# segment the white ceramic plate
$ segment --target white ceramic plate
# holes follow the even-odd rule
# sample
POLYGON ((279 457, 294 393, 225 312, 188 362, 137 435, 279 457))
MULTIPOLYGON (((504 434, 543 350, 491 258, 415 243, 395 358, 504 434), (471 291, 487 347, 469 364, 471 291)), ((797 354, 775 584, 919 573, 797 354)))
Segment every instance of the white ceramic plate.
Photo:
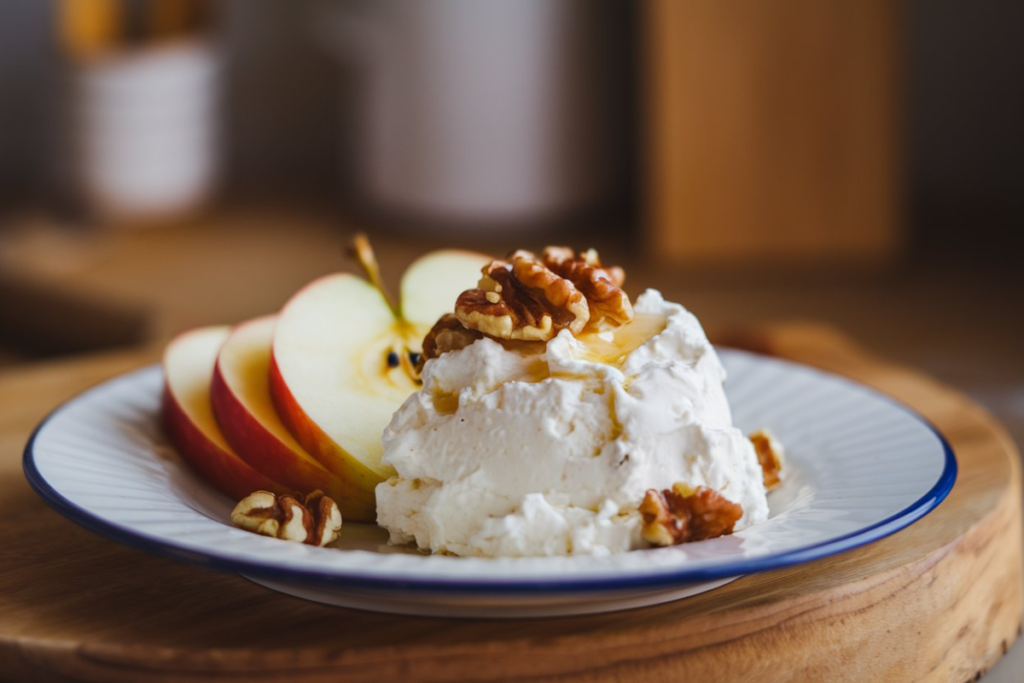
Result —
POLYGON ((771 516, 768 522, 725 537, 663 549, 642 550, 611 557, 491 559, 425 555, 386 545, 386 533, 371 525, 347 524, 334 548, 317 548, 259 536, 231 527, 228 516, 234 503, 207 486, 185 467, 162 434, 159 416, 162 375, 156 365, 116 378, 79 395, 56 410, 37 429, 25 450, 24 468, 30 484, 52 507, 89 529, 132 546, 174 558, 237 572, 273 589, 325 603, 393 613, 450 616, 524 617, 603 612, 675 600, 716 587, 741 575, 809 561, 848 550, 896 532, 929 512, 947 495, 956 477, 956 461, 946 441, 915 412, 860 384, 804 366, 742 352, 722 350, 721 355, 729 373, 727 388, 736 424, 746 432, 768 426, 787 447, 788 468, 784 485, 769 495, 771 516))

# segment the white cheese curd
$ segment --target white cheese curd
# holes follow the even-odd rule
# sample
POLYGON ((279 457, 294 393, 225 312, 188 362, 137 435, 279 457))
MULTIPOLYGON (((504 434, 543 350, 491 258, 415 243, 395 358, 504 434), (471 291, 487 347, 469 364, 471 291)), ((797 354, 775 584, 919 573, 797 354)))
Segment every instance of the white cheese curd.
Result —
POLYGON ((420 549, 469 556, 538 556, 618 553, 645 546, 638 507, 648 489, 666 489, 677 483, 710 487, 744 509, 735 531, 767 520, 768 510, 761 469, 752 444, 733 424, 723 387, 725 371, 695 316, 680 305, 665 301, 659 292, 649 289, 634 302, 635 318, 629 325, 574 337, 565 329, 546 344, 504 344, 485 338, 425 363, 422 389, 404 402, 383 434, 384 462, 398 474, 376 488, 378 523, 390 532, 391 543, 415 543, 420 549))

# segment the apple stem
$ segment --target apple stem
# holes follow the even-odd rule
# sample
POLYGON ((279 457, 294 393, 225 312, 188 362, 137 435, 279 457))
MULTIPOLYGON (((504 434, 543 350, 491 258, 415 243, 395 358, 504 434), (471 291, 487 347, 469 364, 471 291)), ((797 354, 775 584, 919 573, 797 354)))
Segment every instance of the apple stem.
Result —
POLYGON ((389 294, 380 276, 380 269, 368 237, 363 233, 357 233, 353 238, 351 252, 362 268, 371 284, 378 289, 397 320, 402 321, 403 317, 400 310, 389 294))

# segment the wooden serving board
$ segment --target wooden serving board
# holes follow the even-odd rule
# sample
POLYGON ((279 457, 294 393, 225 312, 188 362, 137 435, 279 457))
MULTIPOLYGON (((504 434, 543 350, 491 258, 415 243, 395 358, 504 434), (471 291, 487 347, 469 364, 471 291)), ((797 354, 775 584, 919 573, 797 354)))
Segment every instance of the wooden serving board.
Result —
POLYGON ((59 516, 31 492, 21 473, 21 451, 33 426, 57 403, 93 383, 156 358, 156 350, 30 368, 0 376, 0 678, 5 680, 146 681, 449 681, 728 681, 966 681, 991 667, 1019 633, 1022 613, 1021 485, 1017 453, 1001 427, 975 403, 919 374, 872 358, 831 330, 810 326, 783 326, 741 335, 720 335, 718 339, 812 364, 868 383, 915 407, 939 427, 956 451, 961 472, 951 495, 937 510, 910 527, 873 545, 805 565, 744 577, 722 588, 686 600, 620 613, 584 617, 512 621, 405 618, 328 607, 273 593, 236 576, 157 558, 102 539, 59 516))

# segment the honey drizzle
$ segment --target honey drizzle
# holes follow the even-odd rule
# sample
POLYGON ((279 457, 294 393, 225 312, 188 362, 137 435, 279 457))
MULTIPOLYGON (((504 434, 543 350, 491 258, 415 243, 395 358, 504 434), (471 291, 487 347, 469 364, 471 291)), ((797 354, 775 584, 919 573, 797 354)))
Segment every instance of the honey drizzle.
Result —
POLYGON ((667 317, 657 313, 637 313, 632 321, 627 324, 598 332, 589 332, 579 335, 578 339, 587 349, 581 356, 582 360, 616 366, 621 365, 627 356, 651 338, 660 333, 667 327, 667 317))

